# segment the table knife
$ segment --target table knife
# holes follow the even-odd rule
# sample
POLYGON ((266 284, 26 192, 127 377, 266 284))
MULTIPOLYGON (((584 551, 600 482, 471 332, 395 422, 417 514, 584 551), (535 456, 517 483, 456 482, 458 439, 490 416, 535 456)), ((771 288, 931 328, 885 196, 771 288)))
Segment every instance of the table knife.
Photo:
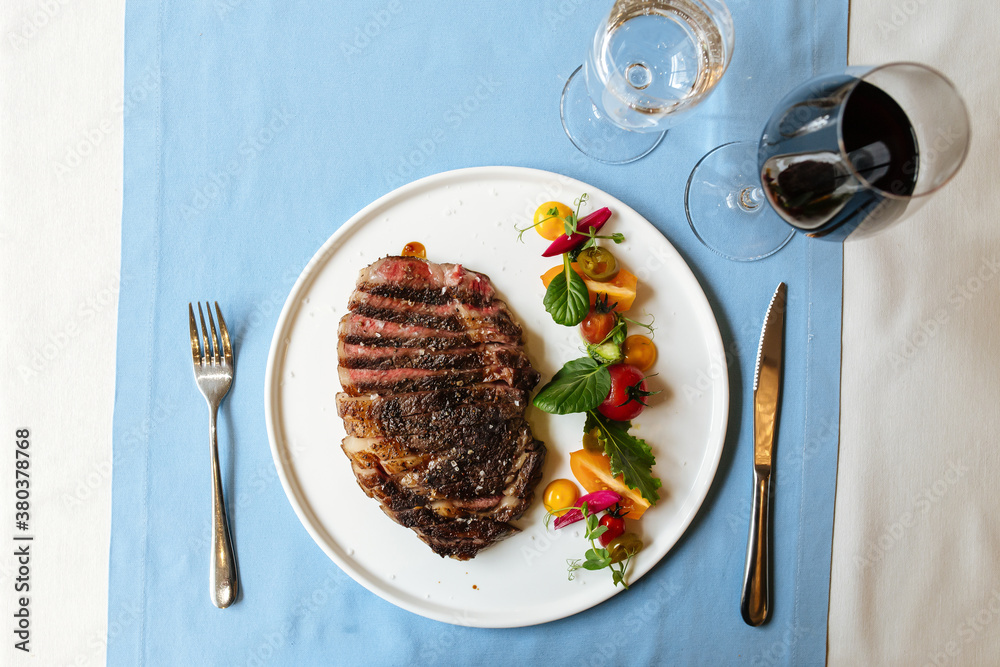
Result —
POLYGON ((767 310, 759 344, 753 388, 754 408, 753 412, 754 422, 753 498, 747 549, 745 572, 741 601, 741 615, 749 626, 759 626, 769 619, 771 608, 771 573, 770 482, 777 429, 781 390, 783 345, 787 287, 784 283, 779 283, 767 310))

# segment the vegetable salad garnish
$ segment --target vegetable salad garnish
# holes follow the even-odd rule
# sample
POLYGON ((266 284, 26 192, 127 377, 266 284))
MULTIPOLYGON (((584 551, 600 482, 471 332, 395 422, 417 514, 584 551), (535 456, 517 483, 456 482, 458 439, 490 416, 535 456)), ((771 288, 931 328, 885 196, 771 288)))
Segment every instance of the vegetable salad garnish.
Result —
POLYGON ((642 548, 642 542, 636 533, 625 532, 621 506, 615 500, 619 495, 609 491, 601 491, 584 496, 579 507, 569 509, 555 521, 558 529, 582 520, 585 526, 585 538, 590 541, 591 548, 586 551, 583 559, 568 559, 569 580, 573 580, 578 570, 582 569, 594 571, 607 568, 611 570, 612 580, 615 586, 620 584, 628 590, 627 570, 631 560, 642 548), (604 509, 608 512, 599 519, 597 514, 604 509), (574 521, 559 523, 572 515, 574 521), (601 547, 594 541, 600 541, 601 547))
POLYGON ((655 459, 647 442, 631 434, 632 422, 642 413, 654 391, 648 391, 645 374, 657 360, 651 317, 648 324, 624 316, 635 301, 639 281, 609 249, 600 245, 601 240, 619 244, 625 240, 623 233, 599 234, 613 215, 607 206, 580 218, 580 210, 589 198, 585 193, 574 201, 575 209, 558 202, 546 202, 537 208, 532 225, 517 229, 520 241, 531 227, 551 243, 542 254, 546 257, 561 256, 562 262, 540 276, 546 289, 543 305, 558 325, 579 327, 587 355, 567 362, 537 394, 533 405, 552 414, 585 413, 583 448, 570 454, 571 469, 578 483, 589 493, 581 497, 570 480, 555 480, 546 490, 545 505, 557 528, 584 520, 591 546, 582 560, 569 561, 570 580, 579 569, 596 570, 611 568, 613 583, 628 588, 626 574, 631 558, 642 549, 642 539, 626 529, 626 521, 637 521, 659 498, 660 480, 651 473, 655 459), (628 333, 629 325, 643 328, 648 335, 628 333))

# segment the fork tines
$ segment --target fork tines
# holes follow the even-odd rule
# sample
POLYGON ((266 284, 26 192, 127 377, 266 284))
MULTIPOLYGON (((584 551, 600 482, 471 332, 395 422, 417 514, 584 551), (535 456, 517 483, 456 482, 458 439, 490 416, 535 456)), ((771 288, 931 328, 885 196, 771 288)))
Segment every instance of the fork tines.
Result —
POLYGON ((214 302, 219 324, 219 332, 221 332, 221 347, 210 303, 206 302, 205 307, 208 313, 209 326, 207 328, 200 301, 198 304, 198 316, 200 323, 200 337, 198 325, 195 320, 193 305, 189 302, 189 323, 191 339, 193 362, 197 365, 227 365, 232 363, 232 350, 230 336, 218 303, 214 302))

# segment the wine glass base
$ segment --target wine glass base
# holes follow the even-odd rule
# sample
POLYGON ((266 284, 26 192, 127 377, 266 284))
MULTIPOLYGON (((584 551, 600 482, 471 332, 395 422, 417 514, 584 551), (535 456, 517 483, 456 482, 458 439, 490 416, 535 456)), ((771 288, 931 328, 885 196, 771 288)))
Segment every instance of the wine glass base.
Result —
POLYGON ((693 169, 685 190, 685 210, 689 224, 697 237, 704 245, 718 254, 733 261, 755 261, 771 256, 785 246, 795 235, 794 229, 774 212, 761 191, 758 171, 757 144, 753 142, 734 142, 719 146, 704 156, 693 169))
POLYGON ((615 124, 599 112, 591 100, 581 65, 573 73, 565 84, 560 103, 560 114, 564 130, 574 145, 590 158, 609 164, 626 164, 644 157, 659 145, 667 132, 642 133, 626 130, 615 124))

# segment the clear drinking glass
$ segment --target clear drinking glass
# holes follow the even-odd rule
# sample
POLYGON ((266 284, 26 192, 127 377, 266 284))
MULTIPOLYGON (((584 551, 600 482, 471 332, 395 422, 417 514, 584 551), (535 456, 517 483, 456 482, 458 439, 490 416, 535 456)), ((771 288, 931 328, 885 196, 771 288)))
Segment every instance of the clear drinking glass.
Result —
POLYGON ((667 129, 708 96, 723 75, 732 57, 734 34, 731 14, 722 0, 616 0, 607 19, 598 26, 585 63, 572 74, 563 89, 560 109, 564 130, 576 147, 590 157, 611 164, 628 163, 643 157, 659 144, 667 129))
POLYGON ((701 159, 688 180, 684 201, 688 220, 697 237, 708 247, 731 260, 749 261, 768 257, 782 248, 798 231, 815 238, 838 241, 866 236, 900 221, 956 175, 969 149, 970 123, 966 106, 951 81, 935 69, 916 63, 902 62, 873 67, 850 67, 843 73, 816 77, 791 92, 779 104, 766 125, 759 142, 735 142, 718 147, 701 159))

